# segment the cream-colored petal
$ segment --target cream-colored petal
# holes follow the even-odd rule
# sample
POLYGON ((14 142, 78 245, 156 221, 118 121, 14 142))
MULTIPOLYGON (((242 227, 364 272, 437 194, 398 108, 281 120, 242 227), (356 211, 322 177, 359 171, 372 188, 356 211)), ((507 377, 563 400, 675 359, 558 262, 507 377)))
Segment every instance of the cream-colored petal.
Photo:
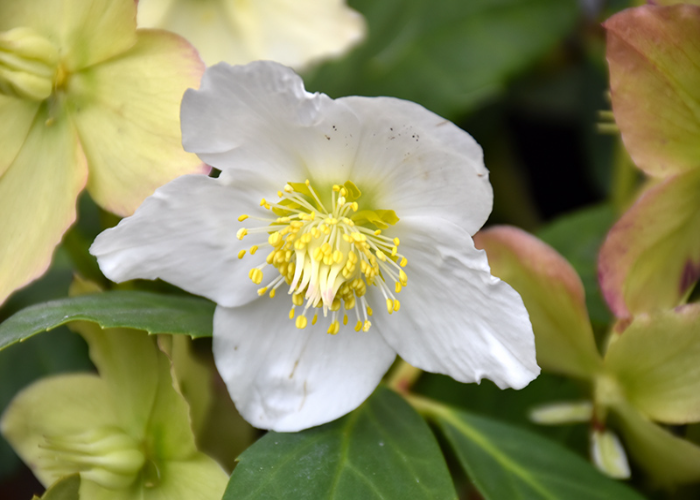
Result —
POLYGON ((132 49, 118 57, 74 75, 70 81, 71 109, 90 168, 88 190, 97 203, 106 209, 123 216, 130 215, 156 188, 180 175, 203 171, 203 166, 196 156, 186 152, 182 149, 179 116, 180 101, 187 87, 197 87, 204 68, 194 49, 183 39, 173 34, 155 31, 139 31, 138 41, 132 49))
POLYGON ((87 173, 86 162, 73 125, 64 114, 51 115, 45 103, 36 116, 22 147, 0 179, 0 272, 0 304, 14 290, 41 276, 49 266, 54 248, 61 240, 63 234, 75 219, 75 202, 86 181, 87 173))
POLYGON ((2 146, 0 149, 0 177, 9 168, 26 139, 39 107, 39 103, 17 98, 0 95, 0 136, 2 139, 2 146))
POLYGON ((366 30, 363 18, 356 12, 348 8, 343 0, 266 0, 251 2, 236 0, 218 0, 202 2, 184 0, 139 0, 138 26, 163 28, 181 34, 196 46, 208 66, 223 61, 233 64, 243 64, 260 59, 273 60, 299 69, 316 60, 340 55, 363 38, 366 30))
POLYGON ((700 334, 700 304, 693 304, 651 315, 637 316, 630 326, 611 343, 605 356, 605 365, 616 377, 628 401, 636 408, 653 420, 674 424, 683 424, 700 421, 700 334))
POLYGON ((110 58, 126 50, 136 42, 136 2, 132 0, 22 0, 0 2, 0 32, 17 27, 27 27, 32 28, 55 44, 59 49, 65 68, 70 72, 81 69, 110 58))
POLYGON ((56 376, 39 381, 18 394, 8 407, 2 418, 1 427, 2 433, 22 459, 30 466, 35 474, 44 485, 50 485, 62 475, 61 471, 53 472, 47 468, 52 460, 52 454, 42 447, 47 445, 46 437, 63 438, 83 434, 86 430, 120 425, 105 383, 96 376, 87 374, 56 376))
POLYGON ((624 448, 616 434, 609 430, 603 430, 593 429, 590 436, 591 442, 591 456, 594 464, 600 471, 611 477, 618 479, 626 479, 630 477, 630 468, 624 448))

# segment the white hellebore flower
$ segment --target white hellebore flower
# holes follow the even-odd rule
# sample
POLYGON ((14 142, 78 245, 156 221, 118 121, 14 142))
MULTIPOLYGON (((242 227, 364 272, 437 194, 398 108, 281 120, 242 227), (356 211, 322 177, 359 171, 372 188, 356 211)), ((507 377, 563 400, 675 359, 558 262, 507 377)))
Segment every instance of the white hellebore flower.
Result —
POLYGON ((133 215, 99 236, 91 249, 106 276, 119 282, 135 278, 162 279, 218 303, 213 323, 215 362, 241 414, 255 426, 280 431, 295 431, 328 422, 354 409, 369 396, 397 355, 416 367, 470 383, 488 377, 500 387, 524 388, 539 372, 530 322, 520 296, 507 284, 491 276, 485 253, 476 249, 470 236, 482 226, 491 210, 492 192, 479 145, 463 130, 414 103, 392 98, 349 97, 333 100, 323 94, 306 93, 301 79, 290 69, 269 61, 234 67, 222 64, 207 69, 200 90, 188 90, 181 105, 184 147, 223 172, 217 179, 199 175, 183 176, 157 190, 133 215))

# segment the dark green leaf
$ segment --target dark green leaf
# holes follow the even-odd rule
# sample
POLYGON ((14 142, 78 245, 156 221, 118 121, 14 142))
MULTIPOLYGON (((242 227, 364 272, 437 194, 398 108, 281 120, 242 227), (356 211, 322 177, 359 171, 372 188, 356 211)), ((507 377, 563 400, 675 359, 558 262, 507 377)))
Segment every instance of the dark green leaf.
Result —
POLYGON ((425 422, 401 397, 387 389, 380 387, 362 406, 350 414, 334 422, 298 433, 269 433, 242 454, 224 496, 224 500, 261 499, 310 499, 401 499, 451 499, 456 497, 445 462, 435 439, 425 422))
POLYGON ((565 258, 569 261, 581 278, 586 292, 586 302, 591 321, 598 325, 607 325, 611 317, 598 286, 597 271, 597 262, 599 250, 608 231, 616 219, 616 213, 610 205, 600 205, 594 207, 586 208, 559 218, 539 232, 537 236, 553 247, 565 258))
POLYGON ((487 500, 517 499, 578 500, 642 500, 641 496, 631 489, 603 475, 585 460, 564 448, 535 434, 505 424, 457 411, 448 411, 439 413, 435 418, 455 452, 461 464, 475 485, 487 500))
POLYGON ((0 325, 0 349, 32 336, 72 321, 83 320, 94 322, 105 328, 123 327, 144 330, 152 334, 159 333, 186 334, 195 337, 212 336, 212 319, 215 306, 212 302, 199 298, 183 296, 165 295, 139 291, 109 291, 109 292, 86 295, 52 301, 31 306, 18 312, 0 325))
POLYGON ((335 97, 346 95, 389 95, 415 101, 448 118, 465 111, 502 90, 507 79, 530 64, 567 34, 572 27, 578 12, 577 2, 572 0, 383 0, 356 0, 350 4, 365 15, 369 26, 369 39, 345 59, 321 67, 309 81, 307 87, 325 92, 335 97))

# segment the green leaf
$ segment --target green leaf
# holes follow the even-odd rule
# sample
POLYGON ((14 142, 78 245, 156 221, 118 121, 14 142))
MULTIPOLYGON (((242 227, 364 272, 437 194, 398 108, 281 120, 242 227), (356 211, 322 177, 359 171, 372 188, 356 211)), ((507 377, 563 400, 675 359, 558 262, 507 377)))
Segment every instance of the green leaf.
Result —
POLYGON ((446 438, 454 449, 460 462, 478 489, 486 499, 498 500, 516 498, 559 500, 592 500, 596 499, 637 500, 643 499, 636 492, 602 475, 583 459, 564 448, 542 437, 508 425, 458 411, 441 411, 435 417, 446 438))
POLYGON ((229 483, 223 500, 264 499, 373 499, 455 499, 456 495, 443 457, 433 435, 423 420, 401 397, 387 389, 380 387, 362 406, 350 414, 334 422, 298 433, 280 433, 270 432, 243 453, 229 483))
POLYGON ((365 43, 341 61, 325 64, 308 82, 307 88, 323 91, 333 96, 352 95, 389 95, 418 102, 435 112, 449 118, 465 111, 502 90, 507 79, 533 62, 568 33, 577 17, 577 3, 571 0, 443 0, 437 3, 426 0, 356 0, 350 5, 365 15, 369 26, 369 36, 365 43))
POLYGON ((166 295, 137 291, 112 291, 57 300, 32 306, 18 312, 0 325, 0 350, 41 332, 47 331, 72 321, 83 320, 94 322, 105 328, 123 327, 144 330, 152 334, 160 333, 187 334, 194 338, 212 336, 212 321, 215 305, 207 300, 193 297, 166 295))
POLYGON ((41 500, 79 500, 79 492, 81 481, 80 474, 76 473, 65 477, 52 485, 41 498, 41 500))
POLYGON ((598 254, 606 234, 617 218, 614 209, 608 205, 600 205, 583 209, 561 217, 537 233, 537 236, 557 250, 573 267, 580 277, 583 283, 586 295, 586 305, 591 321, 594 325, 607 325, 611 316, 603 298, 598 284, 597 267, 598 254))

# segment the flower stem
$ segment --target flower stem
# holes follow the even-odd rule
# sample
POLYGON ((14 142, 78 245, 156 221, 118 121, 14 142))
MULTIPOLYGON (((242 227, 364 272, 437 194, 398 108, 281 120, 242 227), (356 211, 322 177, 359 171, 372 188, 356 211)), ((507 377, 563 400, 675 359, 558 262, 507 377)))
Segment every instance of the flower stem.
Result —
POLYGON ((410 389, 420 376, 422 374, 422 370, 412 366, 402 359, 400 359, 398 364, 391 373, 387 381, 388 387, 397 392, 406 395, 410 389))
POLYGON ((413 394, 404 394, 403 396, 410 405, 422 416, 429 419, 437 417, 448 417, 453 411, 447 406, 434 400, 421 396, 413 394))

